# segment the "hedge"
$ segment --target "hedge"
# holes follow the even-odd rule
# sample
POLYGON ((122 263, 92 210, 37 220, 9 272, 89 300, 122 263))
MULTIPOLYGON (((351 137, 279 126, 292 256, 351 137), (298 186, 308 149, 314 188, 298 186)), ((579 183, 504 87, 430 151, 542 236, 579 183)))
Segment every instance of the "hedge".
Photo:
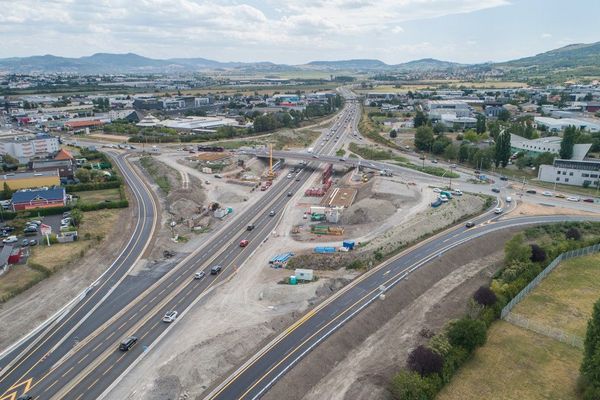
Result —
POLYGON ((120 200, 118 201, 102 202, 91 204, 81 203, 76 206, 82 211, 94 211, 104 209, 108 209, 127 208, 129 205, 128 200, 120 200))
POLYGON ((83 183, 66 185, 64 186, 67 193, 71 193, 83 191, 100 190, 118 188, 122 185, 121 179, 120 178, 111 181, 96 183, 83 183))

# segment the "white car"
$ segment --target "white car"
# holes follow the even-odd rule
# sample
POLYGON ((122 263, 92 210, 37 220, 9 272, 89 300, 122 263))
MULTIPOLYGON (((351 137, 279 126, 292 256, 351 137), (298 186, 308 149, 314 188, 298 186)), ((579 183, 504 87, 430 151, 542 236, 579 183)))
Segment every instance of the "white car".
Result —
POLYGON ((463 194, 463 193, 460 189, 456 189, 452 191, 452 194, 460 196, 464 195, 463 194))
POLYGON ((11 235, 13 236, 9 236, 4 239, 3 240, 2 242, 6 244, 10 243, 14 243, 18 241, 18 240, 17 236, 11 235))
POLYGON ((443 191, 439 188, 433 188, 433 192, 436 193, 440 193, 443 191))
POLYGON ((203 278, 205 276, 205 272, 203 271, 199 271, 201 272, 196 272, 194 275, 194 279, 198 280, 203 278))
POLYGON ((503 211, 504 210, 500 207, 498 207, 494 209, 494 213, 497 214, 501 214, 503 211))
POLYGON ((449 201, 446 195, 439 195, 439 200, 443 202, 447 202, 449 201))
POLYGON ((580 201, 580 198, 575 196, 569 196, 571 197, 567 197, 568 202, 569 201, 578 202, 580 201))
POLYGON ((293 176, 290 172, 287 176, 287 179, 292 179, 293 176))
POLYGON ((543 196, 552 197, 553 195, 553 193, 549 191, 545 191, 541 194, 543 194, 543 196))
POLYGON ((168 311, 163 318, 162 321, 165 322, 169 323, 174 321, 176 318, 178 314, 177 311, 168 311))

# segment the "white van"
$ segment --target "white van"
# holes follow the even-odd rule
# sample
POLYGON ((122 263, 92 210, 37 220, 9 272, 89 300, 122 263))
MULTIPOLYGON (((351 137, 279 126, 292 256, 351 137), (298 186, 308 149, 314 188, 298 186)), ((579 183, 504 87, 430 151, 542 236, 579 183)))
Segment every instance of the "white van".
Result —
POLYGON ((512 201, 512 200, 511 196, 507 196, 506 198, 506 202, 509 203, 513 202, 512 201))

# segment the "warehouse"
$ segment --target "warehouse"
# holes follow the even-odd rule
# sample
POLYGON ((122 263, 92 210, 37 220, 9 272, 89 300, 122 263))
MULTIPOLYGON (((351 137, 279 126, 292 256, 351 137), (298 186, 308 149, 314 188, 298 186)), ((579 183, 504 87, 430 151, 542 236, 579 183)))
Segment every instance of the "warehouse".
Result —
POLYGON ((53 188, 49 189, 30 190, 15 192, 12 197, 12 201, 13 211, 18 211, 37 208, 44 208, 64 206, 66 205, 66 193, 64 188, 53 188))

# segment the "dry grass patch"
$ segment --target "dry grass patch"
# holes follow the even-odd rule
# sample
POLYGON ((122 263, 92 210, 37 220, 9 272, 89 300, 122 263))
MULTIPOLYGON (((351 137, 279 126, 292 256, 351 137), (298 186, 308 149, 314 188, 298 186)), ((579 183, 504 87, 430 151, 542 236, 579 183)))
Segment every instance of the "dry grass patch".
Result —
POLYGON ((571 400, 577 399, 576 382, 582 355, 580 350, 554 340, 517 327, 503 321, 498 321, 490 328, 486 345, 476 350, 473 358, 465 364, 435 399, 440 400, 477 400, 484 399, 571 400))
POLYGON ((90 204, 106 201, 117 201, 121 200, 118 188, 113 188, 111 189, 84 191, 76 193, 75 194, 80 197, 80 201, 90 204))
POLYGON ((598 298, 598 282, 600 282, 600 253, 590 256, 574 258, 563 262, 536 288, 521 302, 512 311, 542 325, 555 328, 580 337, 585 337, 587 322, 592 313, 593 305, 598 298))

